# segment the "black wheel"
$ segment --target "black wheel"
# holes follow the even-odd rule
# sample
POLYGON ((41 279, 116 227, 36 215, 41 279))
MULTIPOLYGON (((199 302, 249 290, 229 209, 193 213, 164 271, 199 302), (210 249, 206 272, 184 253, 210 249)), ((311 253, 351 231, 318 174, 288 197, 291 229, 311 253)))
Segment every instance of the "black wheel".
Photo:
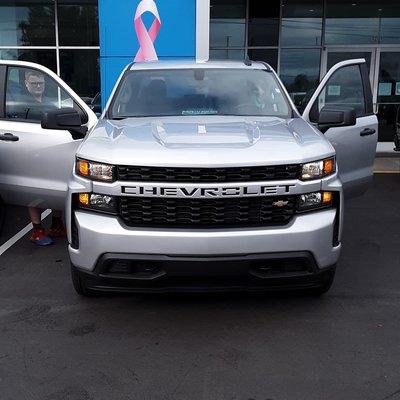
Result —
POLYGON ((321 285, 311 289, 307 291, 307 294, 314 296, 319 296, 323 295, 329 291, 334 281, 335 275, 335 269, 331 269, 333 270, 328 271, 323 274, 322 281, 321 285))
POLYGON ((71 276, 74 288, 77 293, 81 296, 89 297, 93 297, 98 296, 97 292, 88 288, 84 280, 81 276, 78 270, 71 264, 71 276))

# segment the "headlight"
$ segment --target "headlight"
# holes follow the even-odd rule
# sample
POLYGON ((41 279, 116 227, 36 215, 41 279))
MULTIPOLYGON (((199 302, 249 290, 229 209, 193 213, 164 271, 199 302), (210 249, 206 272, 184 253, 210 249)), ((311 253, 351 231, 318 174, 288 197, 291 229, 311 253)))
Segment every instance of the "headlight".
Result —
POLYGON ((96 194, 86 193, 80 193, 76 195, 77 197, 77 204, 79 208, 102 212, 112 214, 117 214, 118 209, 117 200, 112 196, 96 194))
POLYGON ((307 211, 332 206, 333 202, 333 192, 324 191, 322 192, 316 192, 304 194, 298 197, 298 211, 307 211))
POLYGON ((336 167, 335 158, 331 157, 326 159, 314 162, 303 164, 301 170, 301 175, 300 179, 304 181, 308 180, 319 179, 323 178, 332 174, 336 172, 336 167))
POLYGON ((81 176, 94 180, 102 181, 111 182, 115 181, 115 167, 112 165, 99 163, 85 160, 81 159, 77 159, 76 164, 76 173, 81 176))

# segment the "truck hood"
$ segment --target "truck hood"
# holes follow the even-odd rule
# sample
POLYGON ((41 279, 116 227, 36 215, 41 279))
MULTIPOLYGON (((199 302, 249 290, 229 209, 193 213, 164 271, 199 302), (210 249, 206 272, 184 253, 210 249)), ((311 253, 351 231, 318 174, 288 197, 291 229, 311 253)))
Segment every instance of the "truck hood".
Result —
POLYGON ((312 127, 301 118, 283 119, 272 117, 253 118, 204 116, 196 117, 131 118, 120 121, 101 120, 83 142, 78 151, 78 156, 89 160, 122 165, 213 167, 271 165, 300 163, 328 157, 335 153, 334 149, 321 133, 312 127))

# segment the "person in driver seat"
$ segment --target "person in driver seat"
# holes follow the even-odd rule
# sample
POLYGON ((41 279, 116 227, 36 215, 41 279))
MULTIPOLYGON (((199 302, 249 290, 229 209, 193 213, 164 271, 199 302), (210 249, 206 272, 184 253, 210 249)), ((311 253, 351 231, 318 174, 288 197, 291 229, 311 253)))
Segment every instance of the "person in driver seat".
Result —
POLYGON ((44 96, 45 88, 45 82, 44 75, 37 71, 32 70, 28 70, 25 74, 25 86, 27 90, 27 93, 29 93, 32 100, 36 101, 36 102, 41 104, 44 96))
POLYGON ((28 120, 40 121, 46 104, 45 92, 46 88, 46 84, 45 79, 43 74, 38 71, 32 70, 27 70, 25 73, 25 77, 24 86, 22 92, 22 97, 20 101, 23 105, 24 109, 25 117, 28 120))
POLYGON ((276 114, 277 110, 275 108, 274 94, 271 92, 271 88, 265 87, 265 83, 256 81, 252 81, 248 80, 245 84, 245 88, 247 95, 243 103, 236 106, 239 115, 244 115, 265 116, 272 115, 276 114))
MULTIPOLYGON (((47 246, 53 244, 53 238, 66 237, 66 230, 62 219, 62 215, 60 211, 52 210, 52 221, 50 229, 47 235, 41 221, 41 209, 36 207, 28 207, 29 216, 33 226, 33 230, 29 238, 30 241, 40 246, 47 246)), ((35 108, 35 105, 39 105, 38 109, 37 109, 40 114, 44 111, 43 106, 45 106, 45 88, 46 88, 44 75, 37 71, 30 70, 25 73, 25 84, 27 100, 27 106, 35 108)))
POLYGON ((265 87, 261 84, 257 82, 248 81, 247 84, 250 95, 251 103, 254 108, 254 111, 258 114, 269 114, 274 112, 273 104, 274 100, 273 95, 270 88, 265 87))

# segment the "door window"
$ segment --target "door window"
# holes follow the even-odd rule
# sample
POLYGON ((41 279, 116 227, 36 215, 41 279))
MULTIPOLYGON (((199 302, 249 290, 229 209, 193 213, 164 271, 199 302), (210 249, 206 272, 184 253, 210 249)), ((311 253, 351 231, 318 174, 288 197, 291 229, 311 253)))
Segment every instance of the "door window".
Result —
POLYGON ((364 89, 360 68, 358 65, 350 65, 341 68, 334 72, 319 95, 310 112, 310 119, 313 123, 318 121, 319 114, 323 107, 327 106, 338 107, 348 106, 355 109, 357 117, 365 116, 366 112, 366 105, 364 89))
POLYGON ((6 97, 5 107, 6 111, 6 118, 14 120, 24 120, 30 122, 40 122, 42 118, 43 113, 56 109, 69 108, 73 108, 82 113, 81 109, 73 100, 69 94, 54 81, 51 77, 39 70, 35 69, 20 67, 9 67, 7 76, 6 97))

